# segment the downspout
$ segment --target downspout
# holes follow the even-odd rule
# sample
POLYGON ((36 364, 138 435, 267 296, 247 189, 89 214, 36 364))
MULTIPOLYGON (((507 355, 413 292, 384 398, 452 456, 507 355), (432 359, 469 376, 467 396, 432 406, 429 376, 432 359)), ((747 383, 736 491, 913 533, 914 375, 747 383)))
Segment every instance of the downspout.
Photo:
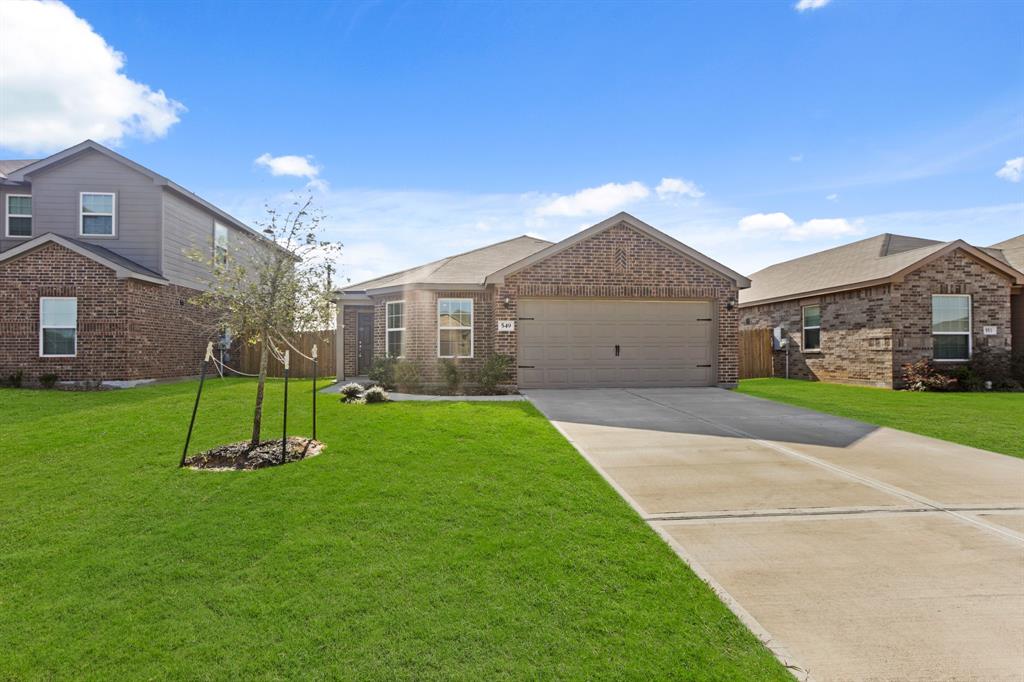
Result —
POLYGON ((345 305, 339 301, 337 304, 337 322, 336 327, 337 331, 336 358, 336 378, 339 383, 345 380, 344 355, 345 348, 344 339, 345 335, 344 314, 345 305))

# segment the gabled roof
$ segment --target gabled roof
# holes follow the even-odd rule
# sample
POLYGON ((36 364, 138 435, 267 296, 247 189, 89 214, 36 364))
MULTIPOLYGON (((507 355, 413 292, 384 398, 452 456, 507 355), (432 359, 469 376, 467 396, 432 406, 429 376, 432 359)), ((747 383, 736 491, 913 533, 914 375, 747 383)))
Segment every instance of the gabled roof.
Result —
POLYGON ((483 286, 488 275, 501 268, 549 246, 550 242, 525 235, 445 258, 412 268, 341 288, 339 293, 348 294, 368 292, 380 293, 387 289, 413 285, 426 286, 444 286, 468 288, 483 286))
POLYGON ((51 233, 45 233, 0 253, 0 263, 16 259, 51 243, 56 243, 113 270, 118 278, 130 278, 157 284, 165 285, 170 283, 159 274, 123 256, 98 245, 51 233))
POLYGON ((1018 284, 1024 283, 1024 274, 1011 267, 995 253, 971 245, 961 240, 946 242, 893 234, 882 234, 872 237, 770 266, 751 275, 752 287, 740 293, 740 306, 747 306, 866 287, 893 281, 935 259, 957 249, 961 249, 992 267, 1006 274, 1018 284))
MULTIPOLYGON (((92 140, 85 141, 40 160, 30 161, 10 171, 7 176, 8 180, 15 182, 31 182, 30 176, 48 167, 66 160, 88 150, 96 151, 131 168, 137 172, 152 179, 156 185, 165 187, 205 208, 222 220, 254 238, 283 251, 288 251, 258 231, 192 192, 163 176, 135 162, 92 140)), ((5 162, 13 164, 22 162, 5 162)))
POLYGON ((6 180, 10 174, 28 165, 35 163, 38 160, 26 160, 0 160, 0 180, 6 180))
POLYGON ((741 289, 750 286, 749 279, 642 221, 626 212, 621 212, 546 248, 536 252, 489 275, 486 280, 486 284, 501 284, 506 276, 556 254, 582 241, 621 223, 625 223, 636 230, 714 271, 736 282, 741 289))
POLYGON ((998 250, 1002 256, 1003 260, 1019 271, 1024 272, 1024 234, 1022 234, 998 243, 988 247, 993 250, 998 250))

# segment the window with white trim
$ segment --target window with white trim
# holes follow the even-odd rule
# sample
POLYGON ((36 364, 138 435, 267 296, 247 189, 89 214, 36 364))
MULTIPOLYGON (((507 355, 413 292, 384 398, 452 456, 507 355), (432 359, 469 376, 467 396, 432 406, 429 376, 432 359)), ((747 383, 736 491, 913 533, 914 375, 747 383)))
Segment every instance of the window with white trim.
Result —
POLYGON ((473 299, 465 299, 443 298, 438 300, 438 356, 445 358, 473 358, 473 299))
POLYGON ((404 333, 405 329, 404 318, 404 301, 392 301, 386 303, 386 353, 388 357, 404 357, 404 333))
POLYGON ((821 311, 819 305, 802 306, 802 336, 803 340, 802 347, 802 351, 816 351, 821 349, 821 311))
POLYGON ((41 357, 74 357, 77 352, 77 299, 73 297, 40 297, 40 322, 39 351, 41 357))
POLYGON ((6 237, 30 237, 32 233, 32 195, 8 194, 6 198, 6 237))
POLYGON ((971 331, 971 295, 952 294, 932 295, 932 324, 933 358, 938 361, 965 361, 970 359, 972 350, 971 331))
POLYGON ((224 225, 214 222, 214 264, 221 266, 226 265, 228 260, 228 228, 224 225))
POLYGON ((80 236, 114 236, 116 232, 115 193, 81 192, 80 197, 80 236))

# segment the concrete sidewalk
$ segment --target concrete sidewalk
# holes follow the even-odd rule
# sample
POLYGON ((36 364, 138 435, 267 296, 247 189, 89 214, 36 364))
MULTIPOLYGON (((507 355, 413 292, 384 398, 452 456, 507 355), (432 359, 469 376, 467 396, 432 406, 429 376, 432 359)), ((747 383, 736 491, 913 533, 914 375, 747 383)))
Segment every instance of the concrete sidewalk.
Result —
POLYGON ((805 670, 800 676, 816 679, 1024 680, 1024 460, 715 389, 610 389, 606 390, 526 391, 527 395, 605 477, 676 550, 784 660, 805 670))

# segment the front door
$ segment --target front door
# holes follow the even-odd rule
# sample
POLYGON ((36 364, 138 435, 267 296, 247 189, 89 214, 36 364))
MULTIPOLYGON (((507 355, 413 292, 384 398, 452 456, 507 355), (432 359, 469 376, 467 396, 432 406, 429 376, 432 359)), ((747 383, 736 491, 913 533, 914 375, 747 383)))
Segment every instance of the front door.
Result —
POLYGON ((357 376, 366 376, 370 369, 373 359, 373 313, 357 313, 357 376))

